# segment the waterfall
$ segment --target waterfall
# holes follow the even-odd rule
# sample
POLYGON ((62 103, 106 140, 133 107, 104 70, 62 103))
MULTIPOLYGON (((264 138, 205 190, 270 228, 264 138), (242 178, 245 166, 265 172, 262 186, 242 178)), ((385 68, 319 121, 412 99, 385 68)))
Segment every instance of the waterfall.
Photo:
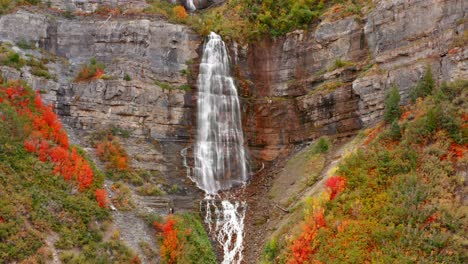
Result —
POLYGON ((197 105, 198 109, 198 116, 197 139, 195 147, 195 171, 194 180, 198 186, 209 194, 215 194, 222 190, 227 190, 235 186, 244 184, 248 180, 248 175, 241 122, 240 106, 237 92, 229 65, 229 58, 225 44, 219 35, 211 32, 205 45, 197 84, 199 88, 197 105))
POLYGON ((206 210, 205 222, 209 228, 210 233, 220 245, 223 251, 223 264, 240 264, 242 260, 244 229, 244 220, 246 209, 246 202, 231 199, 221 199, 217 192, 227 190, 240 185, 244 185, 248 179, 248 172, 241 121, 241 115, 238 95, 231 72, 228 53, 225 44, 219 35, 212 32, 207 38, 204 48, 198 77, 197 124, 197 134, 194 152, 195 165, 193 175, 189 175, 199 188, 206 192, 206 197, 202 204, 206 210))
POLYGON ((190 11, 194 11, 196 10, 196 6, 194 5, 193 0, 188 0, 186 1, 187 7, 187 9, 190 11))

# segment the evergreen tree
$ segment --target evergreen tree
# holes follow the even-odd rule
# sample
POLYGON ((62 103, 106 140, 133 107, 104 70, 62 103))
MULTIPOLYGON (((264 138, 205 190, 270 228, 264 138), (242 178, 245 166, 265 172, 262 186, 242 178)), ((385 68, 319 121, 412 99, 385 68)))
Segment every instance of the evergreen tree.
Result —
POLYGON ((398 120, 396 119, 394 120, 393 120, 391 128, 389 132, 389 136, 394 140, 396 140, 400 139, 402 135, 401 134, 401 129, 398 123, 398 120))
POLYGON ((423 98, 431 94, 435 86, 435 82, 433 78, 432 69, 429 65, 426 69, 423 77, 418 83, 411 93, 411 100, 414 102, 417 98, 421 97, 423 98))
POLYGON ((385 107, 384 120, 389 124, 400 117, 401 113, 400 106, 400 95, 396 85, 393 85, 392 89, 388 95, 387 94, 387 98, 385 102, 385 107))

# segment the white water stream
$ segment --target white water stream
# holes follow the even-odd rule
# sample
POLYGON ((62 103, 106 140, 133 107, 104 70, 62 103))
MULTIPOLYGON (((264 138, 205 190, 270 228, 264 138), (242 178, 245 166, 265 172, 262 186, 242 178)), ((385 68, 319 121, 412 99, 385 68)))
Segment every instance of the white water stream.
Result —
POLYGON ((187 0, 187 7, 189 10, 190 11, 194 11, 196 10, 196 6, 194 5, 193 0, 187 0))
POLYGON ((217 192, 238 186, 244 186, 248 178, 248 172, 241 121, 240 105, 236 88, 231 73, 228 53, 225 44, 219 35, 211 33, 207 38, 204 48, 198 79, 197 122, 197 136, 194 151, 195 166, 193 170, 193 175, 189 175, 199 188, 205 191, 207 195, 202 205, 206 210, 205 222, 208 226, 210 233, 219 243, 223 251, 223 257, 222 264, 240 264, 242 260, 244 229, 244 220, 246 208, 246 202, 230 199, 221 199, 217 192))

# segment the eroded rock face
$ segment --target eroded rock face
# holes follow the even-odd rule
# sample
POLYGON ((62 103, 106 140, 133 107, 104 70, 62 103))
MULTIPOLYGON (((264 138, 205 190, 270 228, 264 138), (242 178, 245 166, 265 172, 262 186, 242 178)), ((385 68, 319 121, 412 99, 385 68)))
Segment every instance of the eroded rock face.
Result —
POLYGON ((245 130, 251 146, 252 156, 264 161, 272 161, 282 155, 286 155, 291 147, 302 142, 313 139, 321 135, 336 135, 345 136, 362 127, 356 111, 358 107, 358 98, 351 88, 350 82, 358 75, 356 67, 347 67, 326 73, 319 71, 332 67, 337 58, 346 61, 359 61, 366 58, 367 47, 363 39, 362 24, 352 17, 334 22, 324 22, 308 31, 297 31, 290 33, 285 37, 274 40, 266 40, 244 47, 238 47, 233 53, 238 55, 234 60, 238 63, 239 75, 244 88, 241 93, 248 99, 245 117, 245 130), (324 85, 331 88, 329 92, 323 92, 324 85))
POLYGON ((199 57, 196 51, 202 40, 185 26, 171 24, 160 20, 138 19, 133 20, 77 19, 70 20, 58 18, 51 19, 44 15, 20 11, 14 14, 0 17, 0 40, 15 43, 26 42, 59 56, 57 60, 48 64, 50 71, 57 76, 56 80, 48 80, 30 75, 26 69, 19 71, 6 67, 1 68, 4 77, 8 79, 26 78, 34 88, 46 91, 43 96, 47 102, 54 102, 57 112, 65 123, 80 135, 87 134, 113 126, 118 127, 129 132, 131 136, 125 142, 130 155, 134 157, 134 162, 138 167, 165 173, 170 178, 185 182, 185 173, 179 151, 191 142, 190 131, 194 125, 192 121, 193 103, 191 91, 184 91, 177 88, 187 83, 187 77, 183 72, 188 68, 186 61, 199 57), (106 79, 87 82, 72 82, 83 63, 88 63, 92 57, 105 64, 106 79), (166 91, 161 87, 161 83, 166 85, 166 91), (123 80, 127 74, 131 80, 123 80), (24 31, 24 25, 28 25, 24 31))
POLYGON ((292 146, 325 135, 344 137, 354 133, 359 129, 372 124, 381 119, 383 114, 385 97, 393 83, 398 86, 405 104, 411 89, 421 77, 426 67, 430 65, 437 80, 453 80, 468 77, 466 43, 460 47, 456 40, 463 37, 465 29, 466 14, 463 1, 417 0, 406 1, 392 0, 390 1, 377 1, 374 8, 362 19, 351 17, 335 20, 326 18, 319 24, 306 31, 295 31, 284 37, 273 40, 265 40, 245 46, 232 45, 233 60, 237 65, 239 81, 242 88, 240 92, 245 98, 245 132, 249 141, 252 156, 262 161, 271 161, 287 154, 292 146), (340 61, 350 62, 339 67, 335 65, 340 61))
POLYGON ((49 5, 54 8, 60 9, 66 11, 79 11, 87 13, 91 13, 96 11, 100 6, 104 6, 114 8, 119 7, 129 9, 142 9, 149 6, 145 0, 50 0, 49 5))

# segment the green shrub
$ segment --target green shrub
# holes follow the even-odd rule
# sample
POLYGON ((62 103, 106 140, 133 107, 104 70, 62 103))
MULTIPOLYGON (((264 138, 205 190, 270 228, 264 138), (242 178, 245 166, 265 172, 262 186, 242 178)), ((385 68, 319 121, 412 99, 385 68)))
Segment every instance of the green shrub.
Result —
POLYGON ((400 117, 401 113, 400 106, 400 95, 398 89, 394 84, 390 92, 387 96, 385 103, 385 107, 384 120, 389 124, 390 124, 395 120, 396 120, 400 117))
POLYGON ((354 65, 354 63, 349 61, 338 59, 334 61, 334 64, 327 70, 330 71, 334 71, 334 70, 348 66, 350 66, 354 65))
POLYGON ((278 242, 276 238, 271 238, 264 247, 263 250, 262 255, 262 259, 264 263, 273 263, 275 259, 279 252, 278 251, 278 242))
POLYGON ((44 64, 44 60, 42 60, 40 61, 36 59, 31 57, 26 63, 27 65, 31 67, 31 74, 32 74, 39 77, 43 77, 47 79, 51 79, 53 77, 52 76, 49 72, 47 67, 44 64))
POLYGON ((394 140, 399 140, 401 137, 401 129, 399 125, 397 120, 393 120, 389 133, 390 138, 394 140))
POLYGON ((423 98, 431 94, 435 86, 435 82, 433 78, 432 69, 429 65, 425 71, 422 79, 418 82, 417 86, 413 89, 410 95, 411 100, 415 103, 416 99, 421 97, 423 98))
POLYGON ((3 56, 2 64, 7 66, 15 68, 19 70, 21 68, 26 64, 19 54, 13 51, 8 51, 10 52, 6 53, 4 57, 3 56))
POLYGON ((158 187, 158 186, 154 184, 147 183, 137 188, 136 191, 139 195, 150 196, 160 196, 165 194, 165 192, 158 187))
POLYGON ((184 232, 188 232, 185 230, 190 230, 189 234, 185 243, 184 242, 183 251, 178 263, 190 263, 213 264, 217 263, 217 260, 209 238, 206 232, 200 219, 199 215, 194 214, 184 213, 176 216, 178 220, 176 223, 176 228, 184 232))
POLYGON ((324 153, 328 152, 328 151, 330 147, 330 142, 328 138, 326 137, 320 137, 315 144, 312 150, 313 153, 315 154, 324 153))
POLYGON ((122 78, 126 81, 131 81, 132 79, 129 74, 125 74, 124 78, 122 78))

